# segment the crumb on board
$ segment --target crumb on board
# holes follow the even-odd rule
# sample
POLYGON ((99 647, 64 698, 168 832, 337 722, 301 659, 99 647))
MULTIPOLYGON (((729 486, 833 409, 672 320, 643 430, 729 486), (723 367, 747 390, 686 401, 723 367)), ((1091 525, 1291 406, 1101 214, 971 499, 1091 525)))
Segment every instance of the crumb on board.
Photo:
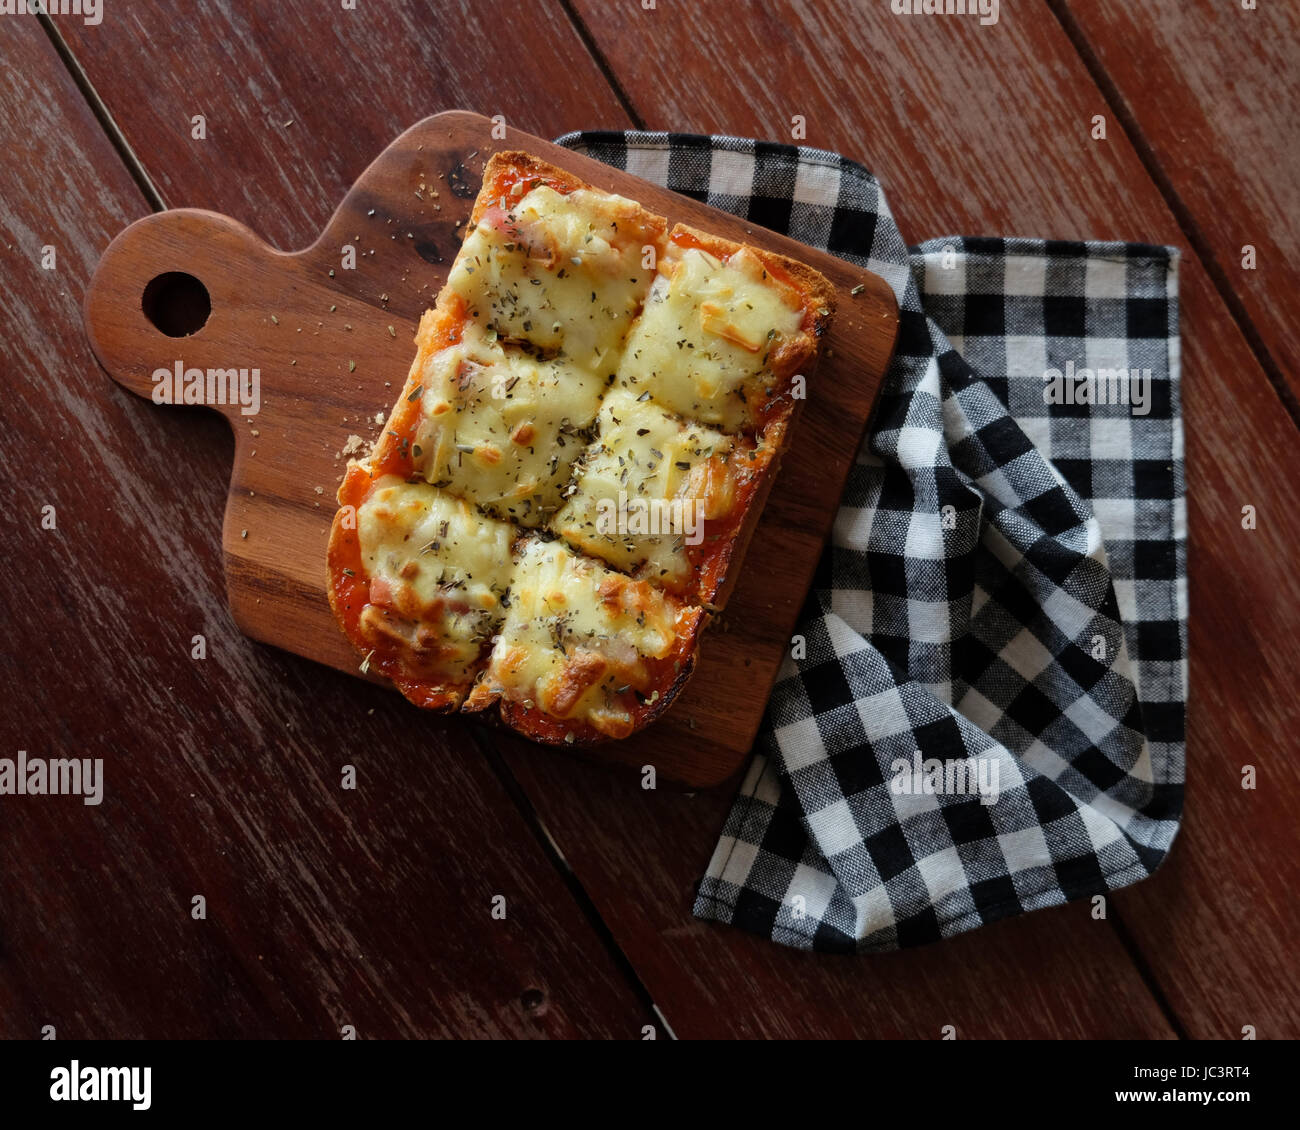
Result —
POLYGON ((341 457, 346 457, 350 458, 359 455, 365 451, 368 446, 367 441, 360 436, 352 433, 348 437, 339 455, 341 457))

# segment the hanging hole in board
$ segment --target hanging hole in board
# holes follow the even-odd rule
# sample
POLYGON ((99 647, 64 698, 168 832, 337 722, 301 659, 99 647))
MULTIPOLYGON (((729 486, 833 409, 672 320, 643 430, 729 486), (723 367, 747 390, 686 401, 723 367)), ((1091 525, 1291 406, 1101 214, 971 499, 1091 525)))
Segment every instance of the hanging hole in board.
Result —
POLYGON ((207 289, 199 279, 185 272, 167 272, 153 278, 145 287, 142 297, 142 309, 149 322, 163 334, 175 338, 191 336, 205 325, 211 312, 211 303, 207 289))

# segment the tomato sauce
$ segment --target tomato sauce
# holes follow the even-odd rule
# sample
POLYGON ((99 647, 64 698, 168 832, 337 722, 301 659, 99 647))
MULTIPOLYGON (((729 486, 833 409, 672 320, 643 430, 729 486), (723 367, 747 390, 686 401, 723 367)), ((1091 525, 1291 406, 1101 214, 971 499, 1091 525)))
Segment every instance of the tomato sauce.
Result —
POLYGON ((767 447, 751 461, 750 454, 756 449, 749 445, 735 448, 730 457, 730 464, 733 468, 735 497, 731 509, 722 517, 703 521, 703 537, 698 545, 686 545, 684 549, 693 574, 682 594, 699 603, 710 603, 724 581, 735 543, 772 460, 772 451, 767 447))
POLYGON ((405 672, 401 648, 394 640, 370 640, 361 629, 361 616, 369 605, 384 610, 386 606, 372 602, 370 580, 363 563, 355 516, 379 478, 392 475, 408 481, 416 475, 414 441, 420 424, 422 399, 422 375, 428 357, 459 340, 467 317, 463 302, 454 294, 425 337, 421 338, 418 355, 402 395, 370 460, 372 470, 351 462, 338 493, 340 507, 352 507, 353 529, 343 529, 343 508, 335 516, 328 558, 329 587, 330 604, 346 635, 367 660, 367 668, 393 681, 412 702, 431 710, 455 705, 467 687, 449 689, 443 683, 410 678, 405 672))
MULTIPOLYGON (((575 191, 576 186, 563 180, 546 176, 510 165, 504 165, 497 169, 491 181, 483 184, 491 192, 479 194, 484 207, 497 204, 503 199, 508 203, 520 199, 539 185, 545 185, 560 195, 567 195, 575 191)), ((480 207, 476 202, 475 219, 479 216, 480 207)))

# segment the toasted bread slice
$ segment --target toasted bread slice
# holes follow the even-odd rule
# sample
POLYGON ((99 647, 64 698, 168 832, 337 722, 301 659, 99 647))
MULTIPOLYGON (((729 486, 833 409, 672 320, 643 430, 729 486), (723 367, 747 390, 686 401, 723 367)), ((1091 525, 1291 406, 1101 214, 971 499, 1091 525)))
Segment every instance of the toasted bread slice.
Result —
POLYGON ((835 307, 833 287, 817 272, 794 260, 666 220, 524 152, 492 156, 459 253, 436 303, 420 322, 415 360, 375 450, 350 465, 342 485, 328 552, 330 605, 369 669, 385 676, 422 708, 492 715, 534 741, 570 745, 627 737, 660 716, 687 683, 709 614, 726 604, 835 307))

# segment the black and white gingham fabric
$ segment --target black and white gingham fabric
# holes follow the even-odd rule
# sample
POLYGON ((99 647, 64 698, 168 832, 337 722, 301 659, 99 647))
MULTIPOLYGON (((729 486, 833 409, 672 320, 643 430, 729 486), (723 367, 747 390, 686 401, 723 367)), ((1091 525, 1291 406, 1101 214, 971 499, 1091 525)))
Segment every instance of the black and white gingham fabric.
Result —
POLYGON ((859 165, 824 151, 729 138, 650 133, 567 134, 560 143, 864 266, 890 282, 902 312, 897 351, 798 630, 804 642, 781 671, 756 752, 698 892, 694 915, 743 927, 794 947, 868 952, 925 943, 1021 912, 1123 887, 1151 874, 1171 847, 1182 809, 1186 686, 1185 518, 1175 251, 1135 244, 951 238, 906 248, 875 179, 859 165))

